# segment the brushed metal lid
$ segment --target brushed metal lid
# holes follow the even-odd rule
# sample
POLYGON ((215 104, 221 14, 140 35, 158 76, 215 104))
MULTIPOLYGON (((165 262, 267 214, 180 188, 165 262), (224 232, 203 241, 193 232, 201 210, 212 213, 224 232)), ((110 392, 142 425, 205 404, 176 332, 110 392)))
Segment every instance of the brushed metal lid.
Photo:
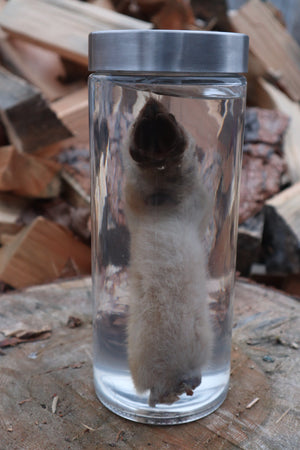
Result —
POLYGON ((156 30, 111 30, 107 31, 92 32, 89 36, 89 70, 104 73, 164 73, 168 74, 175 73, 189 74, 214 73, 247 73, 249 38, 244 34, 223 32, 156 30))

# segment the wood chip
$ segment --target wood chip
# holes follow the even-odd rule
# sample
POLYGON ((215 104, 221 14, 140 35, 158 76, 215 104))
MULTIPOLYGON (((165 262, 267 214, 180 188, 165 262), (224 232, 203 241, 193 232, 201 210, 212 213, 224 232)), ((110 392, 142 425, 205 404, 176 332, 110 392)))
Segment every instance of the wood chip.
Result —
POLYGON ((58 401, 58 397, 56 394, 53 399, 52 406, 52 413, 55 414, 56 412, 57 405, 58 401))
POLYGON ((288 413, 291 409, 292 408, 288 408, 277 420, 275 423, 276 424, 278 424, 288 413))
POLYGON ((33 339, 39 337, 45 333, 50 332, 52 331, 50 327, 46 326, 42 327, 44 328, 38 329, 28 330, 20 329, 9 332, 6 335, 6 337, 16 337, 20 339, 33 339))
POLYGON ((70 366, 69 367, 73 369, 78 369, 82 367, 85 362, 84 361, 82 362, 76 363, 70 366))
POLYGON ((93 428, 83 423, 82 422, 82 426, 88 430, 93 432, 97 430, 93 428))
POLYGON ((251 401, 246 407, 246 409, 249 409, 253 407, 260 399, 261 398, 257 397, 251 401))
POLYGON ((32 400, 32 398, 27 398, 29 399, 25 399, 17 403, 20 405, 22 405, 27 402, 31 402, 32 400))
POLYGON ((40 340, 45 340, 50 338, 52 333, 51 330, 43 330, 41 331, 31 331, 21 332, 24 333, 19 336, 11 336, 4 339, 0 341, 0 348, 12 347, 22 343, 32 342, 40 340))
POLYGON ((125 431, 124 430, 120 430, 117 435, 116 442, 120 441, 119 440, 123 441, 125 435, 125 431))
POLYGON ((81 326, 82 324, 82 320, 79 318, 73 316, 69 316, 68 320, 67 325, 69 328, 76 328, 81 326))

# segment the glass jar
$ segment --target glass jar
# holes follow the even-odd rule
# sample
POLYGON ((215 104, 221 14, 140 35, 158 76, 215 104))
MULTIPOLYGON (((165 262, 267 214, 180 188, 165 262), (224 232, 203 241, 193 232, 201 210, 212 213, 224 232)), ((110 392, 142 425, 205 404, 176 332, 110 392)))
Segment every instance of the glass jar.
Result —
POLYGON ((93 293, 94 379, 97 396, 105 406, 119 415, 135 421, 153 424, 174 424, 192 421, 211 413, 224 401, 229 385, 232 321, 241 162, 246 90, 246 80, 241 74, 247 71, 248 37, 242 34, 209 32, 145 30, 95 32, 90 35, 89 68, 92 73, 89 80, 90 136, 92 185, 91 189, 93 293))

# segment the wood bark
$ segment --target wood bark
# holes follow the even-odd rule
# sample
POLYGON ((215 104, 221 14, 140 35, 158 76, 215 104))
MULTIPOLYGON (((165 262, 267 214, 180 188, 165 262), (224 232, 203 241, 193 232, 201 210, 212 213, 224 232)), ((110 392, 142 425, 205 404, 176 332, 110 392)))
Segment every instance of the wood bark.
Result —
POLYGON ((300 188, 300 181, 298 183, 283 191, 265 203, 265 219, 264 240, 263 244, 264 248, 264 258, 268 273, 275 273, 283 274, 296 273, 300 274, 300 212, 299 208, 300 188))
POLYGON ((1 93, 0 102, 0 117, 5 128, 11 143, 20 151, 32 153, 42 147, 64 139, 71 136, 70 132, 60 121, 36 88, 22 79, 13 75, 3 68, 0 68, 0 89, 1 93))
POLYGON ((286 171, 286 165, 284 160, 282 151, 284 134, 288 126, 288 117, 280 112, 275 110, 270 110, 258 108, 247 108, 246 112, 244 141, 240 196, 239 224, 261 211, 266 200, 279 192, 283 175, 286 171))

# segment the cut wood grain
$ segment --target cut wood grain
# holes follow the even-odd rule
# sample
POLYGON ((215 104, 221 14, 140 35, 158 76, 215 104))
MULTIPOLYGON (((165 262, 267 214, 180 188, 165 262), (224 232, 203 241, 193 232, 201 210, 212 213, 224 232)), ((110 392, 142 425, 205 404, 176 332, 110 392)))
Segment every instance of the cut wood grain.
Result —
POLYGON ((63 196, 72 206, 77 207, 89 207, 90 203, 90 190, 88 187, 90 183, 90 178, 84 176, 84 174, 77 173, 79 179, 77 179, 76 175, 70 173, 66 170, 63 170, 61 174, 63 185, 63 196), (84 181, 82 186, 81 181, 84 181))
POLYGON ((43 198, 51 198, 56 197, 60 194, 61 183, 59 175, 60 165, 54 161, 46 160, 27 154, 18 152, 13 146, 0 147, 0 191, 5 192, 10 192, 24 197, 43 198))
POLYGON ((79 63, 87 65, 88 59, 88 41, 87 37, 90 32, 94 31, 114 29, 146 29, 152 26, 148 23, 123 15, 110 10, 75 0, 53 0, 50 2, 46 0, 10 0, 0 13, 0 25, 10 34, 20 37, 25 40, 32 42, 54 51, 60 55, 79 63), (53 23, 53 27, 48 25, 53 23))
POLYGON ((63 122, 72 133, 73 137, 63 142, 61 146, 65 147, 72 145, 88 147, 89 139, 89 129, 88 106, 88 90, 86 86, 52 103, 51 107, 56 114, 63 122))
POLYGON ((90 248, 82 243, 67 229, 39 216, 33 223, 22 230, 5 246, 0 249, 0 279, 6 283, 18 289, 55 280, 62 275, 65 268, 70 266, 70 261, 74 272, 78 274, 88 274, 90 271, 90 248))
POLYGON ((29 342, 5 350, 5 355, 1 355, 0 382, 0 420, 1 443, 3 448, 32 448, 33 440, 37 448, 53 447, 62 448, 70 446, 75 450, 99 448, 132 448, 221 449, 293 449, 298 447, 298 437, 296 432, 298 425, 297 413, 299 394, 299 387, 295 381, 295 375, 300 371, 299 351, 290 346, 294 341, 298 341, 299 317, 296 313, 298 302, 273 290, 238 281, 236 286, 231 377, 228 397, 217 411, 204 419, 178 426, 160 427, 138 424, 121 418, 109 411, 97 400, 94 390, 92 368, 91 279, 78 280, 31 288, 24 291, 5 294, 0 297, 1 312, 0 321, 0 330, 20 329, 29 330, 51 328, 52 332, 50 339, 40 342, 29 342), (75 316, 81 320, 82 326, 71 329, 67 326, 69 316, 75 316), (51 413, 54 395, 59 397, 56 413, 51 413), (264 354, 271 354, 275 363, 263 362, 264 354), (250 408, 245 408, 258 397, 261 399, 250 408), (276 338, 279 334, 286 345, 278 343, 276 338))
POLYGON ((36 154, 42 157, 47 158, 51 157, 68 150, 70 147, 83 148, 89 149, 89 129, 88 106, 88 88, 85 86, 72 93, 65 96, 56 101, 51 103, 51 107, 58 117, 68 128, 72 133, 73 136, 50 146, 46 146, 37 151, 36 154))
POLYGON ((257 57, 255 57, 251 51, 249 51, 248 62, 248 73, 246 74, 247 82, 247 105, 251 107, 259 107, 267 109, 274 109, 274 103, 272 99, 264 88, 259 81, 265 73, 265 69, 260 62, 257 57))
POLYGON ((5 67, 16 75, 25 79, 40 89, 43 94, 50 102, 67 95, 83 86, 84 82, 64 83, 60 81, 64 79, 66 75, 64 66, 59 55, 51 51, 16 38, 9 38, 7 35, 0 39, 0 54, 2 63, 5 67))
POLYGON ((259 83, 272 99, 277 110, 278 110, 285 114, 289 117, 289 125, 285 134, 283 142, 283 149, 284 155, 288 168, 289 175, 293 183, 300 181, 300 108, 299 104, 290 100, 287 96, 274 86, 268 82, 260 78, 259 83))
POLYGON ((0 116, 5 128, 11 143, 20 151, 28 152, 32 153, 39 148, 59 141, 71 136, 69 131, 59 120, 40 93, 38 89, 33 86, 22 79, 13 75, 8 71, 0 67, 0 116))
POLYGON ((1 246, 4 246, 10 243, 14 238, 14 234, 12 233, 13 234, 5 233, 1 233, 0 236, 0 242, 1 246))
POLYGON ((249 35, 250 39, 249 46, 250 49, 265 69, 265 75, 271 77, 290 98, 295 101, 300 101, 300 47, 278 20, 274 16, 268 7, 261 0, 251 0, 241 8, 230 16, 231 24, 234 30, 249 35))
POLYGON ((61 177, 63 182, 63 191, 62 193, 69 203, 76 207, 87 207, 90 203, 90 158, 88 146, 84 148, 69 148, 60 153, 58 160, 62 165, 63 169, 61 173, 61 177))
POLYGON ((300 182, 284 190, 265 203, 265 228, 264 232, 265 250, 265 263, 269 273, 289 274, 290 273, 300 273, 300 210, 299 206, 300 200, 300 182))
POLYGON ((99 6, 106 9, 113 10, 114 10, 114 8, 110 0, 92 0, 89 2, 96 6, 99 6))
POLYGON ((276 109, 276 105, 272 98, 264 87, 259 81, 258 77, 251 77, 251 75, 247 77, 247 104, 252 107, 258 107, 266 109, 276 109))
MULTIPOLYGON (((20 220, 22 214, 25 209, 29 203, 27 199, 8 194, 0 193, 0 237, 3 233, 12 235, 17 233, 22 227, 20 220)), ((1 149, 0 151, 0 161, 1 159, 1 149)))
POLYGON ((90 221, 90 207, 73 207, 67 202, 63 200, 60 195, 60 197, 54 199, 31 202, 19 218, 18 223, 25 225, 30 225, 38 216, 42 216, 46 219, 50 220, 70 230, 84 242, 88 244, 90 243, 91 232, 90 221))

